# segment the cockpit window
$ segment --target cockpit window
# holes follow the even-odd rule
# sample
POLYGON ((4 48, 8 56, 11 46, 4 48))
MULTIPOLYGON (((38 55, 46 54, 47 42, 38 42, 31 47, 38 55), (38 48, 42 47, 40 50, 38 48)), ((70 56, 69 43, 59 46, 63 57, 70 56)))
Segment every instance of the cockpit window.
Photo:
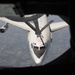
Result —
POLYGON ((31 46, 33 49, 38 49, 38 47, 33 45, 32 43, 31 46))
POLYGON ((34 46, 34 49, 38 49, 38 47, 36 46, 34 46))
POLYGON ((45 49, 45 46, 40 46, 42 47, 34 46, 32 43, 31 46, 32 48, 37 50, 39 49, 42 50, 40 49, 45 49))
POLYGON ((40 47, 40 49, 45 49, 45 46, 41 46, 43 47, 40 47))

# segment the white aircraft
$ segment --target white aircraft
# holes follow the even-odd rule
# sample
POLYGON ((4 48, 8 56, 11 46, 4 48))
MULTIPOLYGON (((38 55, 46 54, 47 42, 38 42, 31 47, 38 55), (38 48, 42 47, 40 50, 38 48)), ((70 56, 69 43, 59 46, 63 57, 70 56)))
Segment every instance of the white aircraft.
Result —
POLYGON ((6 31, 8 27, 8 24, 10 24, 21 28, 28 31, 28 39, 30 50, 30 54, 31 52, 32 57, 34 60, 36 64, 42 63, 41 62, 43 59, 46 53, 46 50, 47 46, 52 39, 52 32, 56 31, 57 30, 61 29, 65 27, 68 27, 69 26, 65 21, 57 22, 56 23, 52 20, 48 22, 47 20, 48 16, 45 14, 31 14, 29 15, 23 15, 25 16, 21 18, 17 17, 19 18, 11 17, 0 17, 0 20, 6 23, 0 28, 0 32, 2 33, 6 31))

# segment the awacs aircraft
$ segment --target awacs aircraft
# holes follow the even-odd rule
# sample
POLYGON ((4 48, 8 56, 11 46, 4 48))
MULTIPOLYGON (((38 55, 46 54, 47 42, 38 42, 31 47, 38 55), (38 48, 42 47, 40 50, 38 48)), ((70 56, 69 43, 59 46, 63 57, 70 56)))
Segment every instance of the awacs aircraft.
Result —
POLYGON ((49 44, 50 41, 51 43, 52 37, 52 32, 56 31, 57 30, 61 29, 65 27, 66 27, 70 26, 64 21, 58 22, 54 22, 54 20, 50 20, 49 22, 47 21, 48 15, 44 14, 29 14, 31 15, 27 14, 29 15, 24 15, 22 18, 18 17, 6 17, 8 16, 4 17, 0 17, 0 20, 6 23, 0 28, 0 32, 3 33, 8 29, 8 24, 10 24, 21 28, 28 31, 28 39, 30 51, 31 54, 33 59, 37 65, 38 64, 41 63, 46 53, 46 49, 48 44, 49 44))

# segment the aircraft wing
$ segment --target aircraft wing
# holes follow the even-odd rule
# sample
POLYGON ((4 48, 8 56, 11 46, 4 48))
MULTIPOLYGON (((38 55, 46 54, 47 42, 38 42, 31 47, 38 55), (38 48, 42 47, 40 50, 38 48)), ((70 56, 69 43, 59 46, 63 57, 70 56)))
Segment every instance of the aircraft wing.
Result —
POLYGON ((53 32, 61 29, 69 26, 65 21, 62 21, 58 22, 54 22, 50 24, 51 31, 53 32))
MULTIPOLYGON (((52 32, 56 31, 69 26, 69 24, 65 21, 58 15, 49 15, 47 20, 49 21, 52 20, 54 21, 49 25, 52 32)), ((63 17, 64 17, 64 16, 63 15, 63 17)))
POLYGON ((5 17, 0 17, 1 22, 2 21, 10 24, 16 26, 25 30, 30 31, 30 27, 24 22, 20 22, 11 20, 5 17))

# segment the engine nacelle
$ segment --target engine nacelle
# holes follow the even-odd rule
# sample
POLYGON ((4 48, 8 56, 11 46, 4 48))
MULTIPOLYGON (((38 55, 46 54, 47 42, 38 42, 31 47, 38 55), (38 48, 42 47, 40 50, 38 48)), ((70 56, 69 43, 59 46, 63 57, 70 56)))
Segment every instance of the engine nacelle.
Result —
POLYGON ((6 23, 0 28, 0 32, 3 33, 8 29, 8 23, 6 23))

